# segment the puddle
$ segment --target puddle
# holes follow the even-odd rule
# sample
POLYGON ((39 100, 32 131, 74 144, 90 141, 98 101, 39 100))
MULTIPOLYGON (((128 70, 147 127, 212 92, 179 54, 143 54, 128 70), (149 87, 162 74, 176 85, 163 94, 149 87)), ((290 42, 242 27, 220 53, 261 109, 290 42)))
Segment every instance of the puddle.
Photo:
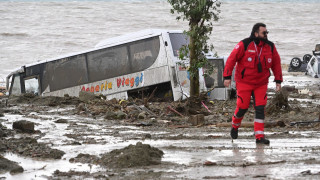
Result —
POLYGON ((23 157, 10 153, 5 153, 4 157, 12 161, 14 161, 24 168, 24 172, 20 174, 12 175, 9 173, 4 174, 0 175, 1 177, 5 177, 9 180, 14 180, 21 179, 19 180, 28 179, 48 179, 44 176, 51 176, 51 175, 54 171, 58 169, 61 171, 67 171, 71 170, 80 171, 91 172, 96 172, 102 169, 98 166, 78 163, 70 163, 66 160, 37 160, 29 158, 23 157))

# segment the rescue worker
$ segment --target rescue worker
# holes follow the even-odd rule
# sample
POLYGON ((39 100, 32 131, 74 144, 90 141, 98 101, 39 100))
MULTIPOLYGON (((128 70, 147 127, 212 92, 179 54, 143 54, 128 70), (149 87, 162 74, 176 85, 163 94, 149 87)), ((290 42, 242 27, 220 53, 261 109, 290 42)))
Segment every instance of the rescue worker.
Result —
POLYGON ((232 139, 237 139, 238 135, 238 129, 244 116, 248 109, 252 95, 253 99, 253 105, 255 110, 254 127, 254 131, 257 144, 270 144, 269 140, 264 137, 264 131, 265 107, 267 103, 267 93, 268 80, 270 76, 270 68, 273 72, 274 76, 274 81, 276 84, 276 91, 281 91, 281 82, 283 81, 280 56, 279 55, 274 44, 267 39, 268 32, 264 23, 256 23, 253 27, 250 37, 242 40, 235 47, 228 58, 225 67, 223 77, 224 75, 224 86, 229 87, 231 83, 231 78, 234 67, 236 64, 235 78, 237 93, 237 106, 234 114, 232 118, 232 122, 231 135, 232 139))

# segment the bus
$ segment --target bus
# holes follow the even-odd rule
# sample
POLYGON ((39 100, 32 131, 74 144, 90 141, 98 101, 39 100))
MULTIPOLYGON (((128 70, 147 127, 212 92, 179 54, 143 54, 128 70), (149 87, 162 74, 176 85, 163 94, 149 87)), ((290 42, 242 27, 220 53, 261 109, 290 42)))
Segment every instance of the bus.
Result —
MULTIPOLYGON (((116 37, 102 41, 93 48, 89 50, 60 57, 39 62, 35 64, 27 65, 21 67, 7 76, 6 83, 9 95, 19 95, 23 93, 31 93, 43 96, 63 96, 67 94, 70 96, 78 96, 81 91, 104 95, 109 99, 115 98, 120 99, 126 99, 139 93, 147 91, 151 92, 155 91, 159 95, 163 96, 167 95, 171 96, 174 101, 184 99, 189 96, 190 77, 186 67, 188 67, 188 61, 183 61, 179 59, 179 50, 183 45, 187 45, 189 40, 185 34, 180 30, 149 29, 116 37)), ((223 86, 221 69, 223 70, 224 64, 223 59, 215 58, 212 53, 206 54, 208 59, 214 60, 215 64, 219 64, 219 73, 213 78, 207 77, 207 86, 203 75, 205 72, 201 67, 199 72, 200 76, 200 90, 204 91, 214 86, 223 86)))

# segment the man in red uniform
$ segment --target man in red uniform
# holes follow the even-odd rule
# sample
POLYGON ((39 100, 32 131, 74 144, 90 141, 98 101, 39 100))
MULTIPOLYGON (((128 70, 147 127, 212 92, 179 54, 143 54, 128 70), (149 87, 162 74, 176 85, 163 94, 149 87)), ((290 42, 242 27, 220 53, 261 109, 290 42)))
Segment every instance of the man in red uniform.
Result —
POLYGON ((229 87, 231 83, 231 78, 234 67, 236 64, 235 77, 237 92, 237 106, 234 114, 232 118, 232 124, 231 135, 232 139, 237 139, 238 135, 238 129, 244 116, 248 109, 250 103, 251 95, 253 98, 255 111, 254 128, 256 143, 265 144, 270 144, 269 140, 265 138, 264 133, 265 106, 267 103, 267 90, 268 80, 270 76, 270 69, 272 70, 275 78, 274 80, 276 84, 276 91, 281 91, 281 82, 283 81, 280 56, 279 55, 274 44, 268 40, 267 36, 268 32, 264 23, 258 23, 253 26, 250 37, 243 40, 238 43, 233 50, 227 60, 223 75, 224 77, 224 86, 229 87))

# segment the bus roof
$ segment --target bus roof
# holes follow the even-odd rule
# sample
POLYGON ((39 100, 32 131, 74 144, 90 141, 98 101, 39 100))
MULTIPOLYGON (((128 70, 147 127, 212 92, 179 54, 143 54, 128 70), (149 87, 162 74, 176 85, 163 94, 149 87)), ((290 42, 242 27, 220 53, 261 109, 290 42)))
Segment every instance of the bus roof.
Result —
MULTIPOLYGON (((97 44, 94 48, 87 50, 79 52, 71 53, 63 55, 53 58, 39 61, 39 62, 34 63, 23 66, 25 67, 30 67, 36 65, 53 61, 60 59, 78 55, 81 54, 87 53, 92 51, 101 49, 114 46, 131 42, 152 37, 157 36, 164 33, 183 33, 183 31, 181 30, 175 30, 155 29, 145 29, 147 30, 143 30, 136 32, 126 34, 111 38, 104 40, 103 40, 97 44)), ((18 68, 17 70, 18 70, 22 68, 18 68)))

